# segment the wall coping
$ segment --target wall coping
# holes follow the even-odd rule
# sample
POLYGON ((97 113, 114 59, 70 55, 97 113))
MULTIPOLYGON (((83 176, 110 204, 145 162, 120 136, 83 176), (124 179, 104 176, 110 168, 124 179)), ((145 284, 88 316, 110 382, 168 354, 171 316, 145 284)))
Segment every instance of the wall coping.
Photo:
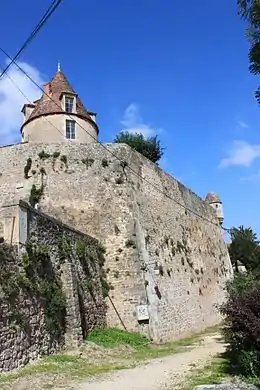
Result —
MULTIPOLYGON (((158 175, 162 176, 164 175, 171 183, 175 182, 180 184, 184 189, 188 191, 189 194, 199 200, 204 207, 208 210, 210 214, 215 220, 215 224, 218 224, 217 216, 214 210, 202 196, 197 194, 190 188, 177 179, 170 173, 166 171, 161 167, 148 159, 133 149, 128 145, 123 143, 105 142, 94 142, 90 144, 88 143, 81 143, 69 144, 65 141, 61 141, 59 142, 55 142, 51 143, 45 142, 34 142, 36 143, 25 142, 17 143, 9 145, 0 146, 0 150, 2 148, 14 147, 22 145, 26 145, 26 147, 30 147, 30 145, 41 145, 41 147, 46 146, 46 149, 52 145, 59 146, 63 145, 74 148, 77 148, 81 146, 89 148, 93 148, 100 147, 100 143, 106 148, 110 149, 113 154, 113 149, 118 149, 122 148, 137 155, 144 162, 156 171, 158 175)), ((181 205, 185 208, 185 204, 181 205)), ((112 154, 110 155, 115 158, 112 154)), ((211 222, 214 223, 214 221, 211 222)))
POLYGON ((25 144, 28 144, 28 141, 23 141, 25 142, 18 142, 10 144, 0 145, 0 149, 3 148, 11 147, 25 144))

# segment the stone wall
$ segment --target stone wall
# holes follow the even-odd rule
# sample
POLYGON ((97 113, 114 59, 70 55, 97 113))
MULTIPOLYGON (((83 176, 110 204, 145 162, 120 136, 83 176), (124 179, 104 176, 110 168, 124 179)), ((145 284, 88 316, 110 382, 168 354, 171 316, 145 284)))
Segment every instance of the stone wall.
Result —
POLYGON ((214 210, 200 198, 162 170, 126 145, 112 144, 99 145, 29 144, 16 145, 0 149, 0 205, 16 201, 21 198, 29 200, 33 183, 40 194, 38 200, 42 210, 73 227, 100 240, 106 248, 107 277, 114 287, 108 301, 108 324, 142 332, 150 336, 154 341, 159 342, 181 337, 203 329, 218 322, 219 317, 216 305, 223 301, 225 280, 231 276, 232 270, 226 246, 223 241, 214 210), (24 166, 27 172, 24 176, 24 166))
POLYGON ((130 166, 141 175, 145 180, 132 176, 133 184, 134 213, 136 220, 136 236, 133 240, 140 253, 144 271, 143 276, 145 281, 150 313, 150 331, 154 339, 158 341, 164 341, 191 335, 192 333, 200 331, 219 322, 220 318, 217 306, 225 300, 225 281, 232 276, 232 269, 226 245, 223 239, 216 215, 211 207, 194 193, 150 162, 144 163, 144 158, 133 156, 130 166))
POLYGON ((0 248, 1 254, 0 289, 1 293, 0 314, 0 371, 7 371, 34 360, 39 356, 51 353, 61 346, 77 347, 81 344, 88 333, 95 327, 106 326, 106 306, 103 295, 107 293, 107 283, 103 269, 104 257, 104 251, 96 239, 81 233, 30 207, 25 202, 21 202, 17 205, 2 208, 0 214, 5 242, 0 248), (10 225, 10 220, 15 222, 10 225))

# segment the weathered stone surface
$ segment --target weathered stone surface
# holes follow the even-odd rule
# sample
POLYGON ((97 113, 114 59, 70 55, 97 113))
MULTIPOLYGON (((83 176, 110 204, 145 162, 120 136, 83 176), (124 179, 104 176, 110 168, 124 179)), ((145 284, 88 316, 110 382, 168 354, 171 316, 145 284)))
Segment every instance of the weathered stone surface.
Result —
POLYGON ((232 269, 226 246, 223 241, 214 210, 200 198, 158 167, 125 145, 115 144, 105 144, 106 150, 98 144, 84 145, 65 143, 57 144, 29 143, 0 148, 0 205, 14 203, 21 199, 28 199, 33 183, 39 188, 43 171, 44 193, 39 203, 43 211, 85 233, 102 240, 107 250, 106 257, 107 276, 114 288, 110 295, 107 320, 109 325, 122 327, 122 321, 127 329, 142 332, 152 337, 155 342, 162 342, 187 336, 219 322, 220 318, 217 306, 225 300, 225 281, 232 276, 232 269), (139 323, 137 319, 137 305, 148 305, 150 320, 139 323), (28 179, 24 179, 24 169, 28 158, 32 158, 32 165, 28 175, 28 179), (55 151, 66 156, 66 162, 52 156, 55 151), (50 156, 43 159, 38 155, 43 150, 50 156), (115 155, 124 163, 118 161, 115 155))
MULTIPOLYGON (((106 322, 106 305, 102 293, 102 287, 100 281, 100 259, 98 253, 100 246, 97 240, 74 230, 60 222, 29 207, 21 202, 19 206, 11 206, 1 211, 0 217, 15 216, 15 224, 19 227, 18 232, 21 236, 21 229, 33 245, 48 252, 51 271, 61 279, 63 292, 66 298, 66 315, 64 333, 57 340, 46 328, 43 297, 21 289, 19 297, 15 304, 11 304, 10 298, 2 299, 0 303, 0 372, 8 371, 33 361, 43 355, 52 353, 58 348, 64 345, 71 347, 79 346, 88 332, 96 327, 104 326, 106 322), (91 259, 81 258, 77 250, 79 243, 84 243, 87 254, 91 255, 91 259), (26 325, 17 321, 13 318, 14 310, 27 319, 26 325), (21 211, 26 215, 27 222, 23 228, 19 219, 21 211), (95 287, 90 293, 86 286, 91 277, 95 287), (61 253, 61 243, 68 245, 65 252, 61 253)), ((19 253, 14 253, 12 259, 14 271, 18 269, 24 272, 21 262, 22 247, 20 244, 19 253)))

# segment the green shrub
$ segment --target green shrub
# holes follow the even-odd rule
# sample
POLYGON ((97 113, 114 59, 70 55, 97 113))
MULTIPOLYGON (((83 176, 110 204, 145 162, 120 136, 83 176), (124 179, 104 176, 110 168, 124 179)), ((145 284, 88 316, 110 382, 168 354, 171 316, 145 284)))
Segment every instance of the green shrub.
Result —
POLYGON ((257 274, 255 273, 248 273, 242 274, 236 274, 234 278, 235 279, 233 279, 227 283, 227 289, 229 297, 237 295, 240 296, 245 294, 250 290, 255 287, 259 287, 260 285, 260 280, 257 274))
POLYGON ((260 377, 260 293, 260 280, 256 275, 252 274, 244 275, 238 274, 233 281, 229 282, 227 286, 228 298, 227 302, 221 307, 221 312, 224 316, 224 323, 223 332, 225 341, 228 345, 227 350, 227 356, 231 365, 238 373, 248 377, 260 377))
POLYGON ((153 137, 146 138, 140 133, 130 133, 126 131, 121 131, 116 137, 114 141, 116 143, 123 143, 128 144, 132 148, 156 164, 160 160, 163 155, 163 149, 161 146, 160 142, 157 138, 157 136, 153 137))

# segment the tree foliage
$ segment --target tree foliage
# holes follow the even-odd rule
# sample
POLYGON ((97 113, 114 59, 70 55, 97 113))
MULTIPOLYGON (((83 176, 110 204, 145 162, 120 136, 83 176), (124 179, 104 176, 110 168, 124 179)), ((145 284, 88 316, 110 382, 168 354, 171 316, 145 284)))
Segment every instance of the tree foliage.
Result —
POLYGON ((231 229, 231 243, 229 246, 229 252, 232 264, 236 266, 238 261, 239 261, 245 266, 247 270, 255 270, 259 268, 260 264, 260 251, 259 242, 256 234, 251 228, 247 228, 240 226, 240 227, 231 229))
POLYGON ((248 274, 238 274, 228 285, 227 291, 228 295, 227 301, 222 305, 221 312, 224 316, 224 323, 223 332, 225 341, 227 344, 227 356, 233 369, 238 373, 248 377, 260 377, 260 367, 259 363, 260 359, 260 281, 256 274, 250 273, 248 274))
POLYGON ((260 377, 260 273, 260 248, 258 239, 256 233, 250 228, 240 227, 231 229, 231 243, 229 247, 229 251, 232 263, 237 266, 237 261, 241 261, 247 270, 247 273, 236 273, 234 278, 227 283, 227 299, 220 309, 224 319, 223 326, 223 331, 224 339, 227 345, 227 352, 226 356, 230 362, 229 366, 232 372, 249 378, 254 377, 260 377))
MULTIPOLYGON (((248 25, 246 31, 246 35, 251 45, 249 53, 249 69, 252 74, 256 75, 260 74, 260 0, 237 0, 238 8, 238 12, 240 17, 247 22, 248 25)), ((255 93, 256 99, 260 105, 260 86, 255 93)))
POLYGON ((163 148, 161 147, 160 140, 157 139, 157 136, 153 137, 146 138, 140 133, 130 133, 126 131, 121 131, 116 137, 114 141, 116 143, 123 143, 127 144, 141 154, 156 164, 160 160, 163 155, 163 148))

